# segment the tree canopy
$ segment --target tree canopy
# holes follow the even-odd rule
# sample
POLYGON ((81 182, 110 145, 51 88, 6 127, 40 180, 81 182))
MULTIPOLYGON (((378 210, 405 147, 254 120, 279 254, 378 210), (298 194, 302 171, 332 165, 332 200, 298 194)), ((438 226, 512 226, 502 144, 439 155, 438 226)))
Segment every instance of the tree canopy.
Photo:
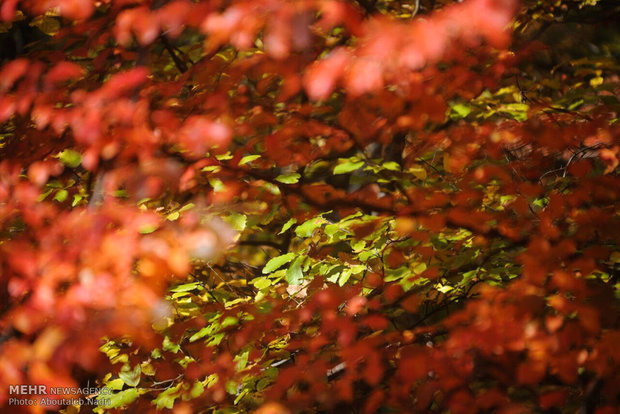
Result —
POLYGON ((620 4, 607 0, 0 0, 0 407, 8 412, 89 412, 260 413, 546 413, 613 414, 620 405, 620 179, 619 174, 620 4), (10 388, 18 383, 54 387, 99 387, 81 406, 62 403, 66 395, 30 395, 36 405, 12 406, 10 388))

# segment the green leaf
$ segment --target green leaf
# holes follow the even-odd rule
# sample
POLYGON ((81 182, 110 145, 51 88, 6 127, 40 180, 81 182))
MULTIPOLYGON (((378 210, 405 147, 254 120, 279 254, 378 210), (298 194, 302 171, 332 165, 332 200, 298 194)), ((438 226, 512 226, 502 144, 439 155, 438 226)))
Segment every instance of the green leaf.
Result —
POLYGON ((288 174, 283 174, 276 177, 275 180, 285 184, 294 184, 298 182, 301 176, 297 173, 290 173, 288 174))
POLYGON ((251 162, 261 157, 261 155, 249 155, 245 156, 240 160, 238 165, 240 166, 251 162))
POLYGON ((343 162, 338 165, 334 167, 334 169, 333 173, 337 175, 338 174, 343 174, 351 172, 356 170, 360 168, 364 165, 364 161, 354 162, 350 161, 352 160, 344 160, 344 162, 343 162))
POLYGON ((226 334, 224 333, 217 333, 219 334, 215 334, 205 345, 210 347, 219 345, 224 338, 226 334))
POLYGON ((351 269, 345 269, 340 275, 338 281, 339 286, 344 286, 349 279, 352 273, 351 269))
POLYGON ((211 166, 206 166, 201 169, 202 172, 219 172, 221 169, 221 167, 217 165, 209 165, 211 166))
POLYGON ((196 381, 193 386, 190 392, 190 396, 193 398, 196 398, 203 394, 204 390, 204 386, 200 381, 196 381))
POLYGON ((325 234, 331 237, 333 237, 337 232, 341 231, 341 230, 338 224, 330 224, 326 226, 324 230, 325 234))
POLYGON ((224 318, 224 319, 221 323, 221 325, 220 325, 222 329, 227 328, 227 327, 236 325, 239 321, 238 318, 237 318, 233 316, 228 316, 224 318))
POLYGON ((263 274, 267 274, 272 272, 278 269, 285 264, 291 261, 295 257, 295 253, 288 253, 283 255, 275 257, 268 261, 262 271, 263 274))
POLYGON ((178 285, 171 289, 169 290, 172 292, 186 292, 194 290, 199 288, 201 283, 197 282, 192 282, 194 283, 190 283, 178 285))
POLYGON ((229 160, 233 158, 233 155, 232 155, 229 150, 228 152, 224 154, 216 155, 215 158, 220 161, 227 160, 229 160))
POLYGON ((472 111, 471 107, 466 105, 462 103, 457 103, 452 105, 452 109, 455 113, 457 115, 456 118, 464 118, 468 116, 471 112, 472 111))
POLYGON ((180 349, 180 345, 173 343, 168 336, 165 336, 163 341, 162 344, 162 349, 166 351, 171 351, 169 352, 177 353, 180 349))
POLYGON ((51 190, 46 191, 39 196, 37 200, 39 202, 44 201, 47 196, 53 192, 53 189, 49 189, 51 190))
POLYGON ((141 227, 140 226, 139 232, 142 234, 149 234, 155 231, 158 227, 157 225, 147 224, 146 224, 141 227))
POLYGON ((241 371, 245 369, 247 365, 249 357, 249 351, 246 350, 240 354, 239 354, 233 359, 236 363, 236 367, 237 371, 241 371))
POLYGON ((83 195, 75 194, 73 199, 72 206, 73 207, 74 207, 85 197, 81 196, 83 195))
POLYGON ((297 222, 298 221, 294 218, 291 218, 286 222, 282 228, 282 230, 277 234, 282 234, 285 232, 297 222))
POLYGON ((189 338, 189 342, 195 342, 195 341, 204 337, 211 333, 212 329, 211 325, 208 326, 201 329, 189 338))
POLYGON ((264 277, 259 277, 254 279, 251 283, 258 289, 264 289, 270 286, 271 286, 271 282, 268 278, 264 277))
POLYGON ((185 211, 189 210, 195 207, 195 204, 194 204, 190 202, 191 203, 189 203, 185 205, 181 208, 179 210, 180 214, 181 213, 185 211))
POLYGON ((238 231, 242 231, 245 229, 247 221, 247 216, 243 214, 239 213, 233 213, 228 216, 225 216, 224 219, 234 230, 238 231))
POLYGON ((82 158, 80 153, 76 151, 70 149, 66 149, 59 154, 58 157, 62 163, 71 168, 76 168, 81 164, 82 158))
POLYGON ((65 201, 68 195, 68 191, 64 189, 61 189, 55 194, 54 199, 59 202, 61 202, 65 201))
POLYGON ((172 409, 174 404, 175 399, 179 396, 178 391, 181 384, 179 384, 174 387, 169 388, 159 394, 152 402, 158 409, 162 409, 166 408, 168 409, 172 409))
POLYGON ((446 293, 454 289, 452 288, 454 287, 447 285, 439 285, 441 286, 437 287, 437 290, 442 293, 446 293))
POLYGON ((232 395, 236 395, 238 390, 238 384, 234 381, 230 380, 226 382, 225 387, 226 390, 228 394, 232 395))
POLYGON ((352 248, 354 252, 359 252, 366 248, 366 242, 365 244, 364 240, 359 240, 351 245, 352 248))
POLYGON ((311 236, 315 229, 321 226, 325 221, 325 220, 319 217, 315 217, 305 222, 296 228, 295 231, 296 235, 300 237, 307 237, 311 236))
POLYGON ((286 273, 286 278, 287 282, 291 285, 299 285, 303 278, 303 274, 301 268, 301 266, 306 257, 302 255, 297 258, 288 269, 286 273))
POLYGON ((234 401, 234 405, 237 405, 250 391, 251 390, 245 389, 238 394, 234 401))
POLYGON ((110 403, 106 405, 106 408, 115 408, 124 407, 130 404, 139 397, 139 391, 135 388, 132 388, 125 390, 106 396, 110 403))
POLYGON ((500 111, 508 114, 516 120, 519 121, 523 121, 527 120, 527 112, 529 108, 529 104, 519 103, 510 103, 499 106, 500 111))
POLYGON ((141 369, 140 365, 136 365, 136 366, 132 371, 128 365, 124 365, 119 375, 119 376, 127 386, 136 387, 140 381, 141 375, 141 369))
POLYGON ((359 253, 358 258, 359 260, 364 262, 372 258, 373 257, 377 256, 377 252, 376 252, 372 250, 366 250, 359 253))
POLYGON ((400 171, 400 166, 397 162, 391 161, 390 161, 382 164, 383 168, 384 168, 391 171, 400 171))
POLYGON ((105 386, 107 388, 113 390, 120 390, 122 389, 124 385, 124 381, 120 378, 116 378, 118 379, 115 379, 106 383, 105 386))
POLYGON ((208 180, 209 184, 213 187, 213 192, 218 193, 218 192, 222 192, 226 190, 226 186, 225 185, 220 179, 216 178, 209 178, 208 180))

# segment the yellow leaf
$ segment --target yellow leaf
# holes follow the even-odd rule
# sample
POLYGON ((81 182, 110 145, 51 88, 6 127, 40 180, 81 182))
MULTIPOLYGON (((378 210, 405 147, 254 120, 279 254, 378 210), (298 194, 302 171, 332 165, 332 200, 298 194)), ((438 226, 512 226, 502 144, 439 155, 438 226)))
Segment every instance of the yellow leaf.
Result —
POLYGON ((417 178, 421 180, 425 180, 427 177, 427 173, 426 171, 421 165, 417 164, 413 164, 413 165, 409 167, 408 171, 412 174, 417 178))
POLYGON ((60 23, 56 18, 49 16, 39 16, 34 19, 30 25, 36 27, 44 33, 48 35, 52 36, 57 33, 60 28, 60 23))

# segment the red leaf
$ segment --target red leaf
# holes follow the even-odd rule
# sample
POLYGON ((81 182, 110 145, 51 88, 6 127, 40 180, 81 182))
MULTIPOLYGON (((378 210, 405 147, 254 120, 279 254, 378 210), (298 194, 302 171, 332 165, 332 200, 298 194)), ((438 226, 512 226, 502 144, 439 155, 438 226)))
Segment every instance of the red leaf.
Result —
POLYGON ((22 58, 11 61, 3 66, 0 72, 0 91, 4 92, 9 90, 14 84, 18 79, 25 75, 27 71, 30 64, 28 60, 23 58, 22 58))
POLYGON ((48 84, 52 84, 57 83, 76 78, 83 76, 84 70, 81 66, 74 63, 64 61, 57 64, 47 73, 45 79, 48 84))
POLYGON ((132 91, 147 80, 147 77, 149 72, 146 67, 138 67, 113 75, 100 90, 99 92, 103 98, 109 99, 118 97, 132 91))
POLYGON ((91 0, 56 0, 61 14, 69 19, 80 20, 86 19, 91 16, 94 11, 94 2, 91 0))
POLYGON ((196 155, 202 155, 210 148, 215 146, 224 148, 232 138, 232 132, 229 127, 222 123, 213 121, 201 116, 192 116, 187 119, 180 131, 180 140, 186 148, 196 155))
POLYGON ((1 17, 3 21, 7 22, 12 21, 15 15, 15 11, 18 0, 4 0, 2 3, 0 11, 0 17, 1 17))
POLYGON ((347 53, 344 50, 340 49, 335 51, 326 58, 316 63, 308 69, 304 77, 304 86, 310 98, 314 100, 319 100, 326 99, 331 94, 335 87, 337 81, 343 73, 348 59, 347 53))

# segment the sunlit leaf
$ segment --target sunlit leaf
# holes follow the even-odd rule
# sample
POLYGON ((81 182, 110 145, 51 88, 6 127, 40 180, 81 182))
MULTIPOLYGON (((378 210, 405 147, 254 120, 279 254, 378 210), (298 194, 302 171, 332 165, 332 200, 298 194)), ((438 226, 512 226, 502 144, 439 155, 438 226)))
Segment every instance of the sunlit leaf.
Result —
POLYGON ((344 160, 336 166, 334 168, 333 173, 336 174, 343 174, 352 172, 360 168, 364 165, 364 161, 353 162, 349 160, 344 160))
POLYGON ((240 160, 238 165, 240 166, 251 162, 261 157, 261 155, 249 155, 245 156, 240 160))
POLYGON ((288 174, 283 174, 276 177, 276 180, 282 183, 287 184, 294 184, 298 182, 301 176, 300 174, 296 173, 290 173, 288 174))
POLYGON ((296 256, 295 253, 286 253, 288 254, 281 255, 273 258, 268 261, 263 268, 262 273, 267 274, 273 272, 292 260, 296 256))
POLYGON ((298 285, 303 278, 303 274, 301 269, 301 265, 305 259, 305 256, 298 256, 288 269, 285 276, 287 281, 290 285, 298 285))

